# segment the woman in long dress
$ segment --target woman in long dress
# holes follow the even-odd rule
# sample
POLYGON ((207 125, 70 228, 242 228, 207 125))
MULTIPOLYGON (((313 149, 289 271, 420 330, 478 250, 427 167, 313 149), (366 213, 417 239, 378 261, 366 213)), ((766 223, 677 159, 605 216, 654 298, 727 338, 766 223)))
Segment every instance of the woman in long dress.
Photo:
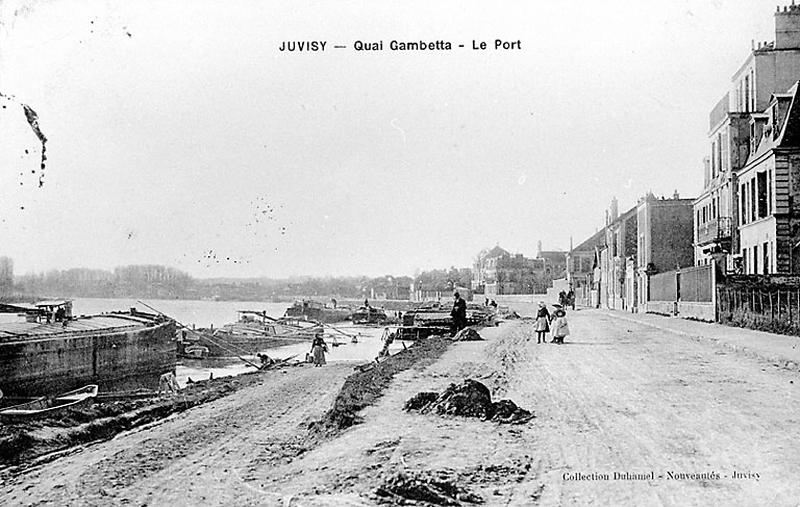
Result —
POLYGON ((326 364, 325 354, 328 350, 327 345, 324 340, 321 333, 317 333, 312 343, 311 352, 313 356, 313 362, 316 367, 326 364))
POLYGON ((537 343, 546 343, 546 335, 550 328, 549 324, 550 322, 550 315, 544 302, 540 301, 534 328, 537 334, 537 343))

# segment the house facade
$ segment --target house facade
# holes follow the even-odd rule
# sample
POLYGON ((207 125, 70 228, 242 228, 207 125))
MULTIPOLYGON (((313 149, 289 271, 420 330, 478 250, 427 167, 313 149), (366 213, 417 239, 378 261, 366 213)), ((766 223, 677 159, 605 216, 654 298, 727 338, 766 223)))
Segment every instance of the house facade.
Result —
POLYGON ((800 105, 798 101, 799 84, 795 83, 786 93, 773 94, 764 114, 754 116, 751 121, 753 138, 751 154, 747 162, 738 174, 741 213, 739 217, 738 226, 742 272, 748 274, 782 274, 800 272, 800 105))
POLYGON ((642 305, 649 300, 649 277, 655 274, 687 267, 694 265, 693 204, 695 199, 681 199, 677 193, 671 198, 657 198, 651 193, 640 200, 636 208, 637 225, 636 272, 636 301, 642 305))
POLYGON ((628 271, 627 260, 636 254, 637 220, 635 207, 620 215, 618 211, 618 202, 615 197, 606 213, 605 240, 605 245, 599 249, 600 270, 599 301, 601 307, 613 309, 625 310, 632 306, 635 306, 635 302, 626 297, 626 275, 628 271))
POLYGON ((775 42, 757 44, 731 79, 731 87, 710 112, 708 140, 709 154, 704 161, 704 189, 693 204, 694 212, 693 216, 695 233, 694 261, 697 266, 714 262, 729 272, 740 270, 742 260, 738 224, 740 200, 738 192, 741 187, 736 178, 739 171, 747 161, 751 147, 751 139, 756 135, 752 118, 759 116, 769 105, 772 95, 788 89, 800 77, 800 7, 793 5, 779 8, 775 15, 775 42))

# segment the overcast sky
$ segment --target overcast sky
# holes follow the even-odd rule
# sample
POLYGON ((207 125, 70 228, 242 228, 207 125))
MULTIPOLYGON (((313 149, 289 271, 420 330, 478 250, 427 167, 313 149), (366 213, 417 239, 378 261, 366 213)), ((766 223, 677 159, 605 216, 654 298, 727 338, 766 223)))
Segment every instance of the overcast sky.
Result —
POLYGON ((131 263, 165 263, 200 277, 243 276, 412 274, 416 269, 469 265, 480 249, 496 245, 534 257, 539 239, 545 249, 567 249, 603 226, 604 210, 615 194, 625 210, 646 192, 695 198, 702 186, 702 159, 707 149, 708 112, 727 89, 732 74, 749 54, 751 40, 774 40, 774 1, 669 1, 471 2, 389 1, 377 2, 281 1, 230 2, 24 1, 0 1, 0 94, 0 159, 0 254, 13 257, 17 273, 74 267, 110 268, 131 263), (452 51, 402 52, 389 50, 389 41, 451 41, 452 51), (47 143, 45 171, 40 170, 41 144, 21 109, 24 102, 36 112, 47 143), (328 41, 324 52, 281 53, 282 41, 328 41), (384 41, 383 52, 356 52, 354 41, 384 41), (491 50, 497 38, 521 43, 521 50, 491 50), (472 51, 472 39, 489 42, 487 51, 472 51))

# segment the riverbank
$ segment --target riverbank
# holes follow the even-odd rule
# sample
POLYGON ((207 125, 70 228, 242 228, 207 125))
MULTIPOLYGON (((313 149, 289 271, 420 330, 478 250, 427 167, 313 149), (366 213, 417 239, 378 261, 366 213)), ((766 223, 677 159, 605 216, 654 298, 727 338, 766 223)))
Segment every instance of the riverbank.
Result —
POLYGON ((348 362, 333 363, 318 369, 301 362, 288 363, 263 371, 248 372, 234 377, 219 378, 191 383, 176 396, 103 401, 33 421, 5 422, 0 426, 0 466, 5 466, 0 476, 17 476, 30 467, 55 460, 78 450, 83 446, 112 438, 124 432, 158 424, 200 405, 209 404, 230 395, 233 403, 246 403, 267 393, 276 398, 270 402, 286 412, 314 397, 331 398, 333 407, 308 424, 309 433, 301 435, 309 444, 325 439, 358 422, 357 412, 377 399, 396 373, 412 367, 428 365, 443 353, 450 341, 435 337, 420 342, 383 360, 380 364, 361 371, 353 371, 358 363, 348 362), (296 396, 288 396, 285 389, 287 383, 292 385, 296 396), (317 376, 326 380, 319 383, 317 376))

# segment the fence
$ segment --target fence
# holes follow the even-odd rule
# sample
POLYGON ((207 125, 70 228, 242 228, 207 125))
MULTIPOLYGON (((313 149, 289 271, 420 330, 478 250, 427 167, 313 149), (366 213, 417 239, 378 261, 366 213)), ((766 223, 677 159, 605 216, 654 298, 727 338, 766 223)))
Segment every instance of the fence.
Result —
POLYGON ((693 302, 704 302, 708 303, 712 302, 713 290, 713 265, 705 265, 682 269, 679 273, 679 283, 678 294, 680 301, 693 302))
POLYGON ((719 322, 723 324, 786 334, 800 334, 800 289, 792 288, 764 287, 754 288, 722 286, 717 289, 717 301, 719 322))
POLYGON ((678 297, 678 279, 675 272, 670 272, 652 275, 649 280, 649 292, 648 301, 661 301, 670 302, 677 301, 678 297))
POLYGON ((714 300, 716 279, 715 265, 708 265, 691 267, 650 276, 648 283, 649 287, 646 311, 653 313, 658 313, 671 315, 676 314, 682 317, 708 321, 716 321, 716 305, 714 300))

